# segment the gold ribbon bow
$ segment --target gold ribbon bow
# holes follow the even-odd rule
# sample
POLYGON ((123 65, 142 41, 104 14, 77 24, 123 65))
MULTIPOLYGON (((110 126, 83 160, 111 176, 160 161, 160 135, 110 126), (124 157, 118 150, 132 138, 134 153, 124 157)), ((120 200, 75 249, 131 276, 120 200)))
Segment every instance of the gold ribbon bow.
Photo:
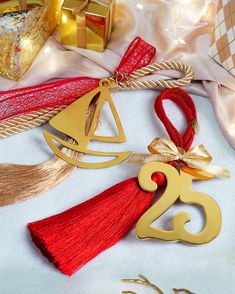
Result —
POLYGON ((148 150, 153 154, 133 154, 128 161, 132 163, 140 162, 145 163, 155 161, 166 162, 177 161, 179 160, 184 162, 188 166, 195 169, 199 169, 213 175, 225 178, 229 178, 230 174, 229 170, 221 167, 217 166, 211 164, 212 158, 210 154, 202 144, 196 146, 191 148, 187 152, 182 148, 176 146, 170 139, 166 138, 155 138, 148 147, 148 150))

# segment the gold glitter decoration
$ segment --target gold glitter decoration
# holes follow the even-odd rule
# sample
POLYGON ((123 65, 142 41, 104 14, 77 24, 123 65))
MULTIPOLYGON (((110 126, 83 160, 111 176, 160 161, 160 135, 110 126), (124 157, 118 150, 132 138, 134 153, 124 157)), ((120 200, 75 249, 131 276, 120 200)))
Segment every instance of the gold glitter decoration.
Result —
POLYGON ((35 7, 44 5, 44 1, 42 0, 2 0, 4 1, 0 1, 0 13, 3 14, 3 13, 16 12, 29 10, 35 7))
POLYGON ((59 0, 45 0, 45 4, 44 7, 37 7, 27 12, 19 13, 5 14, 0 17, 0 74, 12 79, 17 80, 21 78, 29 67, 34 59, 57 24, 57 20, 56 16, 59 8, 59 0))

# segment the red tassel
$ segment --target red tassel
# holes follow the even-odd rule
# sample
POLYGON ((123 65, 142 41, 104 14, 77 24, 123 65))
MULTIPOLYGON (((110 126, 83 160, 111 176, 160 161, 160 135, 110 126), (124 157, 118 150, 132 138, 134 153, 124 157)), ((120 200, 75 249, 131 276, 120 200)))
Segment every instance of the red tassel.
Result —
MULTIPOLYGON (((130 230, 138 220, 149 207, 154 197, 154 193, 149 193, 142 190, 139 186, 137 178, 132 178, 119 183, 91 199, 64 212, 45 219, 28 224, 32 239, 36 245, 47 258, 51 262, 66 275, 71 275, 77 270, 100 253, 113 245, 123 238, 130 230)), ((157 184, 161 187, 165 182, 165 177, 161 174, 157 173, 155 177, 157 184)))

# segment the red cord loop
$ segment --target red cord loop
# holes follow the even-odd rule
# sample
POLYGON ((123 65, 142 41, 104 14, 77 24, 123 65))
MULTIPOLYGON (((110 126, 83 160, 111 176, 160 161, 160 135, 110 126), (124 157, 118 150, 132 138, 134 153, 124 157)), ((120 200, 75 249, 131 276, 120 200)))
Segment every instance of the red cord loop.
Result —
POLYGON ((166 89, 162 91, 160 95, 156 99, 154 108, 157 115, 161 121, 164 125, 171 139, 176 145, 178 147, 183 147, 186 151, 190 148, 194 138, 194 136, 198 131, 197 115, 195 105, 191 97, 185 92, 179 88, 175 88, 173 89, 166 89), (163 104, 163 100, 170 100, 174 102, 181 108, 185 115, 186 119, 188 125, 183 135, 183 137, 171 122, 167 116, 164 109, 163 104))

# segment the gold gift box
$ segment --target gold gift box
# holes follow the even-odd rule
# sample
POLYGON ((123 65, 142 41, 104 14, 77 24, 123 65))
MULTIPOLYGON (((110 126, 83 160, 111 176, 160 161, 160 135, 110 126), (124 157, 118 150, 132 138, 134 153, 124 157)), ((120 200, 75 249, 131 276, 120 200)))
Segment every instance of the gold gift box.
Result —
POLYGON ((16 12, 25 11, 31 9, 35 7, 42 6, 44 5, 44 1, 42 0, 0 0, 0 14, 16 12))
POLYGON ((59 0, 45 0, 45 5, 42 7, 34 8, 28 12, 9 14, 5 14, 0 17, 0 74, 8 78, 16 80, 22 77, 27 70, 45 42, 57 24, 57 20, 56 15, 59 15, 59 0))
POLYGON ((111 35, 114 20, 115 0, 89 0, 64 0, 61 10, 60 21, 60 40, 62 44, 67 45, 71 45, 89 49, 97 51, 103 52, 109 39, 111 35))

